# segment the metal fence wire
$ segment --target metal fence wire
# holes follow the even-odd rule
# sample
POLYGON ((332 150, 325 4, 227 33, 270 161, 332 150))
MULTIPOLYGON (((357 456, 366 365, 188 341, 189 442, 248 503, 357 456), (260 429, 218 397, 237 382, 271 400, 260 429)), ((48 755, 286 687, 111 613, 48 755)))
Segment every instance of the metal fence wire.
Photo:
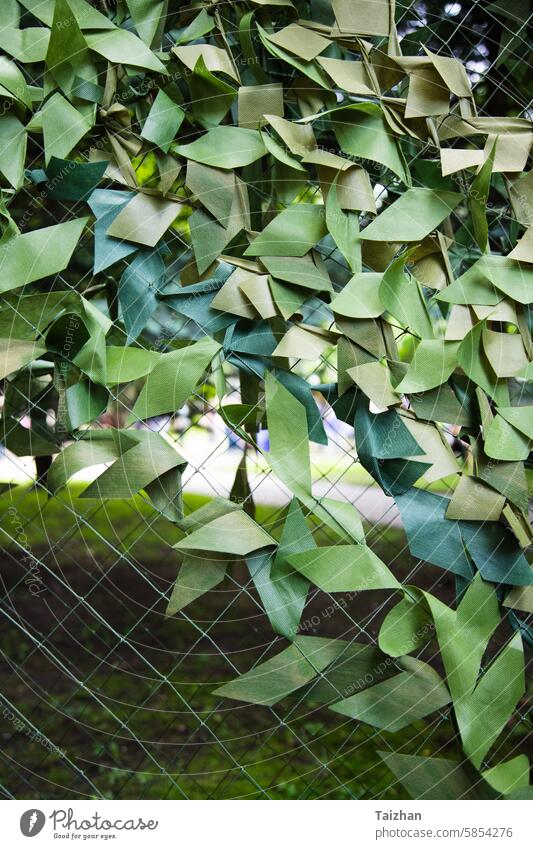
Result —
MULTIPOLYGON (((78 499, 74 487, 52 499, 37 474, 34 461, 4 452, 0 463, 2 484, 19 484, 0 495, 2 541, 1 598, 0 790, 5 798, 319 799, 400 798, 405 794, 377 754, 381 750, 427 755, 453 753, 455 734, 447 708, 397 734, 380 731, 317 706, 301 695, 269 708, 231 702, 212 694, 216 687, 277 653, 286 643, 274 635, 247 570, 236 563, 220 586, 171 618, 164 615, 180 561, 171 546, 178 538, 175 528, 141 496, 122 502, 78 499)), ((457 56, 465 62, 477 99, 479 114, 528 116, 528 21, 520 3, 461 2, 397 2, 397 27, 404 47, 415 53, 421 43, 444 56, 457 56), (498 61, 505 43, 506 60, 498 61)), ((365 520, 368 543, 401 577, 452 601, 455 587, 450 577, 410 555, 394 502, 369 483, 354 452, 352 429, 339 425, 325 403, 321 410, 330 445, 313 447, 312 468, 317 492, 353 502, 365 520)), ((205 385, 177 415, 151 422, 151 427, 177 437, 188 462, 185 483, 186 515, 213 496, 229 496, 243 451, 239 436, 216 412, 212 387, 205 385)), ((393 599, 384 593, 332 595, 314 589, 308 597, 299 632, 376 644, 379 626, 393 599)), ((254 502, 263 526, 276 535, 290 496, 265 463, 248 453, 250 491, 239 497, 254 502)), ((160 310, 146 332, 155 350, 164 350, 175 339, 198 337, 194 321, 160 310)), ((522 703, 498 743, 500 756, 511 755, 532 724, 522 703)), ((313 364, 296 364, 297 371, 312 383, 321 383, 336 368, 327 356, 313 364)), ((107 410, 107 423, 124 425, 131 399, 116 391, 107 410)), ((510 213, 504 204, 492 213, 509 243, 510 213)), ((37 214, 35 195, 29 189, 20 193, 31 215, 37 214)), ((226 373, 236 401, 240 398, 238 373, 226 373)), ((27 415, 48 415, 34 399, 27 415)), ((327 542, 329 531, 315 519, 317 535, 327 542)), ((0 297, 2 309, 17 310, 12 300, 0 297)), ((73 280, 60 276, 66 296, 73 280)), ((22 382, 15 389, 28 400, 22 382)))

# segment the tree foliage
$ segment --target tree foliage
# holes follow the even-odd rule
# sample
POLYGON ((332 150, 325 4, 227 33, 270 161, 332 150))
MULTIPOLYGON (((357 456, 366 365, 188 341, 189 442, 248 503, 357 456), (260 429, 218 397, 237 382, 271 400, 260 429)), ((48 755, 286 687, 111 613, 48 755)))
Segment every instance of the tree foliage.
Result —
POLYGON ((236 562, 244 562, 274 632, 286 640, 281 652, 217 691, 228 698, 269 706, 286 697, 322 698, 338 714, 393 732, 451 705, 463 752, 462 762, 383 755, 393 772, 414 794, 526 794, 527 760, 523 754, 504 764, 487 758, 524 693, 524 643, 532 640, 524 615, 532 612, 526 468, 533 436, 532 408, 528 399, 531 351, 528 312, 533 290, 531 122, 519 113, 526 86, 521 39, 512 34, 526 19, 500 4, 451 4, 446 15, 437 3, 395 4, 386 0, 257 0, 186 5, 149 0, 89 4, 83 0, 8 0, 0 12, 1 317, 2 442, 14 455, 35 457, 39 484, 55 494, 76 474, 99 464, 106 467, 84 490, 84 498, 127 498, 140 492, 183 534, 176 547, 182 561, 167 613, 173 615, 219 584, 236 562), (356 506, 314 493, 310 446, 329 442, 322 419, 326 407, 352 428, 361 465, 398 506, 412 555, 456 577, 457 599, 454 608, 418 586, 402 584, 368 544, 356 506), (245 446, 230 499, 218 499, 184 517, 181 476, 187 464, 177 443, 148 425, 157 417, 171 415, 187 404, 210 404, 245 446), (394 591, 397 600, 380 627, 379 647, 297 633, 310 586, 329 592, 394 591), (270 441, 264 457, 289 494, 276 538, 255 520, 245 457, 259 450, 259 434, 266 429, 270 441), (501 653, 487 660, 488 642, 504 619, 509 634, 501 653), (457 5, 470 14, 467 35, 448 45, 457 25, 457 5), (315 535, 324 526, 335 544, 317 547, 315 535), (322 384, 310 384, 308 364, 321 374, 322 384))

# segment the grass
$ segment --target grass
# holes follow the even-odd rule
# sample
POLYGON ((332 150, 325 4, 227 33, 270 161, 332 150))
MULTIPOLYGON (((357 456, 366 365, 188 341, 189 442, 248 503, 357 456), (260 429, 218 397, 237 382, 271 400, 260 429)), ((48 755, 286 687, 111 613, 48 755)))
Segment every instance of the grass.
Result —
MULTIPOLYGON (((0 764, 0 781, 17 798, 275 798, 402 798, 406 796, 377 755, 383 748, 421 754, 459 755, 450 719, 438 715, 396 734, 381 733, 308 702, 284 701, 273 710, 223 701, 212 694, 215 687, 285 646, 280 640, 273 646, 271 628, 247 590, 248 577, 243 565, 236 564, 222 588, 203 597, 171 620, 164 617, 165 604, 177 571, 178 557, 171 547, 181 534, 170 522, 157 516, 140 496, 125 502, 97 502, 79 498, 80 486, 71 486, 54 499, 22 486, 0 495, 4 550, 3 563, 4 611, 12 618, 3 640, 2 695, 4 703, 16 705, 23 718, 20 728, 0 709, 3 754, 0 764), (32 596, 22 579, 30 561, 24 559, 23 549, 35 557, 47 590, 42 595, 32 596), (30 723, 67 755, 51 752, 29 735, 30 723)), ((374 640, 379 623, 373 615, 384 595, 364 592, 350 602, 349 614, 342 609, 320 619, 330 601, 319 595, 307 605, 302 620, 313 623, 313 614, 320 614, 316 635, 359 638, 362 625, 374 640)), ((372 547, 403 578, 413 566, 399 529, 372 530, 372 547)), ((279 510, 258 506, 257 519, 279 536, 279 510)), ((198 496, 186 496, 186 511, 196 509, 208 499, 198 496)), ((518 725, 510 731, 508 750, 521 730, 518 725)), ((453 585, 443 584, 443 593, 453 593, 453 585)), ((320 531, 317 542, 331 541, 320 531)))
MULTIPOLYGON (((142 558, 156 560, 162 552, 180 539, 183 535, 172 523, 157 515, 145 498, 140 495, 123 501, 87 499, 79 497, 84 485, 78 483, 70 485, 54 497, 50 498, 44 490, 22 485, 0 494, 0 515, 3 547, 10 551, 24 549, 37 552, 53 550, 55 559, 61 564, 63 554, 70 560, 69 543, 79 546, 87 558, 97 560, 123 555, 135 557, 137 552, 142 550, 142 558)), ((279 538, 281 509, 257 504, 255 511, 256 520, 267 529, 275 538, 279 538)), ((381 527, 378 534, 387 548, 396 547, 404 535, 398 529, 381 527)), ((183 499, 186 514, 209 502, 210 497, 187 493, 183 499)), ((317 544, 331 542, 331 538, 320 532, 315 537, 317 544)))

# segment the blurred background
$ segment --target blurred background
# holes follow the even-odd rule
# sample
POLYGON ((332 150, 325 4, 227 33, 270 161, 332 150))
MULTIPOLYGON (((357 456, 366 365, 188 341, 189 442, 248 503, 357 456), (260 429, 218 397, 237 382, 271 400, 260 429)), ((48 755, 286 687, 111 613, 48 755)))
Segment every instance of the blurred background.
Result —
MULTIPOLYGON (((0 792, 7 798, 402 798, 405 794, 378 757, 378 749, 417 754, 457 755, 453 726, 446 710, 397 734, 382 733, 331 712, 300 693, 271 709, 221 700, 212 694, 218 685, 279 651, 285 643, 274 636, 244 566, 236 565, 221 585, 171 618, 164 615, 180 559, 171 546, 180 536, 172 524, 158 515, 142 496, 123 502, 98 502, 78 497, 87 472, 53 500, 38 481, 40 464, 2 448, 0 457, 1 577, 0 736, 0 792)), ((436 52, 462 58, 472 80, 479 114, 530 116, 528 82, 529 0, 490 3, 396 2, 403 54, 417 54, 422 44, 436 52)), ((260 453, 245 451, 237 430, 215 410, 215 387, 206 384, 182 410, 147 424, 175 442, 189 463, 184 479, 186 513, 219 495, 242 500, 274 537, 279 535, 289 494, 273 477, 260 453), (248 487, 238 473, 242 462, 247 464, 248 487)), ((369 544, 402 581, 413 579, 451 603, 455 585, 442 571, 411 557, 392 499, 385 497, 358 463, 351 428, 337 420, 320 393, 316 393, 330 445, 313 447, 312 462, 316 494, 349 499, 364 517, 369 544)), ((309 594, 300 632, 373 642, 392 601, 382 593, 332 597, 315 590, 309 594)), ((154 350, 167 350, 201 334, 194 321, 161 304, 144 334, 154 350)), ((503 245, 514 236, 506 200, 497 193, 490 217, 491 238, 503 245)), ((122 426, 140 385, 115 394, 99 422, 103 426, 122 426)), ((335 360, 327 351, 317 363, 297 363, 296 372, 317 387, 335 378, 335 360)), ((499 741, 498 759, 503 759, 531 726, 523 704, 499 741)), ((12 216, 28 228, 39 227, 46 213, 30 187, 12 216)), ((89 240, 77 254, 72 276, 57 281, 56 286, 71 287, 86 277, 92 263, 89 240)), ((231 391, 225 401, 240 401, 238 377, 228 366, 225 377, 231 391)), ((88 284, 113 293, 114 280, 101 275, 88 284)), ((306 320, 320 324, 319 301, 309 304, 306 320)), ((330 530, 317 527, 317 542, 335 542, 330 530)), ((320 21, 321 1, 311 0, 309 17, 320 21)), ((186 219, 176 227, 176 238, 187 238, 186 219)), ((138 165, 146 180, 150 180, 150 162, 138 165)), ((13 299, 2 297, 0 309, 13 309, 13 299)), ((461 447, 451 432, 448 440, 459 454, 461 447)), ((258 434, 259 446, 267 449, 267 434, 258 434)), ((402 355, 408 358, 410 340, 404 338, 402 355)))

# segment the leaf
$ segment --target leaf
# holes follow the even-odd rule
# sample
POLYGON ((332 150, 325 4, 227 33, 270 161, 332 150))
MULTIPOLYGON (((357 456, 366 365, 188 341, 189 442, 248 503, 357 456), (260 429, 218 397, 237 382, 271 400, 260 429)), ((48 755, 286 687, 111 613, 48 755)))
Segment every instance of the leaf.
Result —
POLYGON ((287 120, 280 116, 268 114, 264 116, 268 122, 280 137, 287 149, 293 154, 300 157, 305 153, 306 155, 317 149, 317 143, 311 126, 307 124, 300 124, 287 120))
POLYGON ((289 329, 278 344, 272 354, 277 357, 290 357, 313 360, 320 359, 336 340, 334 336, 324 331, 317 330, 313 326, 293 325, 289 329))
POLYGON ((104 271, 115 263, 138 250, 138 246, 107 235, 108 228, 131 199, 131 192, 102 189, 96 189, 90 196, 87 201, 96 219, 94 227, 94 274, 104 271))
POLYGON ((435 296, 437 300, 449 303, 470 305, 468 304, 497 305, 503 300, 503 294, 496 289, 487 273, 488 267, 484 257, 480 257, 465 273, 461 275, 451 284, 447 286, 435 296))
POLYGON ((305 410, 307 422, 308 434, 310 440, 319 444, 324 445, 328 444, 327 436, 323 425, 320 411, 314 398, 312 392, 312 388, 310 384, 294 372, 287 372, 280 369, 275 371, 275 375, 277 379, 303 406, 305 410))
POLYGON ((307 28, 295 24, 291 24, 276 32, 274 35, 269 35, 269 41, 309 62, 333 43, 329 40, 307 28))
POLYGON ((314 499, 311 492, 311 477, 306 409, 281 382, 267 372, 265 376, 266 405, 270 450, 267 456, 274 472, 293 494, 313 512, 319 519, 343 538, 347 536, 358 541, 364 538, 361 521, 357 511, 353 505, 339 502, 331 498, 314 499))
POLYGON ((468 800, 491 799, 497 795, 487 782, 486 783, 467 761, 461 762, 442 758, 408 755, 391 752, 378 752, 380 756, 387 766, 404 786, 412 798, 418 800, 428 799, 441 800, 468 800))
POLYGON ((146 246, 153 247, 160 241, 167 230, 180 213, 181 207, 180 203, 139 192, 133 195, 125 207, 120 210, 107 229, 106 234, 120 240, 132 241, 146 246))
POLYGON ((86 77, 96 76, 96 69, 92 67, 87 44, 67 0, 56 0, 54 7, 54 15, 48 48, 45 61, 48 71, 68 98, 71 98, 75 76, 86 77))
POLYGON ((211 166, 229 170, 251 164, 266 154, 266 149, 260 133, 254 130, 229 126, 219 126, 211 129, 201 137, 189 144, 176 146, 176 153, 187 158, 211 166))
POLYGON ((160 254, 156 251, 142 251, 137 254, 123 272, 118 288, 118 298, 127 335, 126 344, 129 344, 137 338, 146 326, 158 305, 157 292, 163 285, 165 281, 165 267, 160 254))
POLYGON ((87 110, 83 112, 75 107, 57 91, 51 98, 46 101, 42 109, 42 127, 44 139, 45 155, 45 162, 49 163, 52 157, 65 158, 83 137, 87 134, 94 124, 94 110, 87 110))
POLYGON ((449 109, 449 92, 442 84, 442 79, 435 68, 427 68, 421 67, 413 70, 409 75, 409 85, 407 101, 405 111, 405 118, 419 118, 434 115, 445 115, 449 109))
POLYGON ((3 379, 13 372, 17 372, 24 367, 40 357, 47 350, 44 345, 31 341, 12 339, 0 339, 0 379, 3 379))
POLYGON ((109 394, 105 388, 88 380, 82 380, 66 388, 66 400, 70 430, 74 430, 80 428, 81 426, 92 422, 102 414, 107 406, 109 398, 109 394))
POLYGON ((473 692, 468 697, 457 701, 454 705, 464 750, 475 766, 479 768, 485 755, 489 750, 510 718, 525 689, 523 648, 520 634, 517 633, 493 662, 482 676, 473 692))
POLYGON ((226 574, 227 564, 225 559, 219 558, 214 554, 209 558, 203 556, 187 553, 184 558, 178 573, 165 614, 168 617, 174 615, 186 606, 222 582, 226 574))
POLYGON ((528 405, 517 407, 499 407, 498 411, 501 416, 514 427, 529 439, 533 439, 533 407, 528 405))
POLYGON ((78 218, 67 222, 39 229, 13 236, 10 240, 0 245, 0 292, 6 292, 61 272, 67 267, 88 219, 78 218))
POLYGON ((314 544, 313 537, 307 526, 302 511, 294 497, 288 509, 275 558, 268 558, 268 566, 259 572, 253 570, 252 575, 256 588, 268 614, 273 631, 288 639, 293 639, 299 624, 310 584, 287 563, 288 555, 311 548, 314 544))
POLYGON ((115 434, 120 443, 119 456, 115 462, 95 479, 93 483, 83 490, 81 497, 102 499, 106 498, 119 499, 131 498, 142 489, 149 491, 150 485, 154 484, 168 472, 184 466, 186 462, 181 456, 160 434, 149 431, 138 431, 133 435, 128 434, 125 452, 122 447, 123 435, 118 430, 115 434))
POLYGON ((528 304, 533 298, 533 271, 528 264, 519 262, 506 256, 489 255, 481 257, 476 264, 483 275, 498 289, 520 304, 528 304))
MULTIPOLYGON (((263 131, 261 135, 267 150, 272 156, 288 168, 305 172, 306 170, 304 166, 294 157, 290 155, 282 145, 278 143, 274 137, 263 131)), ((256 87, 251 87, 252 91, 256 87)), ((257 120, 254 125, 257 126, 257 120)))
POLYGON ((214 19, 207 13, 206 9, 202 9, 189 25, 182 30, 180 34, 176 39, 176 45, 180 45, 189 41, 193 41, 211 32, 214 27, 214 19))
MULTIPOLYGON (((478 476, 494 489, 504 495, 523 512, 527 512, 528 499, 526 477, 523 463, 518 462, 494 462, 488 459, 478 465, 478 476)), ((507 515, 505 507, 503 516, 507 515)), ((512 527, 513 522, 509 520, 512 527)))
POLYGON ((409 242, 420 241, 439 225, 456 207, 463 199, 462 195, 454 192, 438 191, 426 188, 410 188, 404 193, 361 232, 361 239, 381 241, 409 242))
POLYGON ((126 0, 134 24, 137 31, 143 42, 150 46, 154 39, 166 12, 166 0, 134 0, 126 0))
POLYGON ((508 798, 511 800, 533 800, 533 785, 528 785, 517 788, 510 793, 508 798))
POLYGON ((160 360, 161 354, 157 351, 140 348, 106 346, 106 366, 107 384, 111 386, 136 380, 147 375, 160 360))
POLYGON ((464 545, 459 524, 445 518, 446 511, 450 503, 448 499, 424 490, 414 488, 410 491, 394 497, 399 510, 407 537, 410 553, 415 556, 469 580, 473 577, 473 570, 464 545))
POLYGON ((482 165, 484 160, 483 150, 454 148, 445 148, 441 147, 440 151, 441 161, 442 175, 445 176, 468 168, 482 165))
POLYGON ((331 710, 359 721, 364 722, 385 731, 396 732, 418 720, 442 708, 450 702, 450 695, 440 677, 429 665, 414 659, 405 659, 409 671, 402 672, 332 705, 331 710))
POLYGON ((522 433, 512 426, 505 418, 498 414, 496 414, 484 433, 484 450, 488 457, 494 460, 498 460, 510 462, 524 460, 529 456, 530 450, 530 440, 522 433))
POLYGON ((32 63, 44 61, 47 53, 50 35, 49 30, 41 27, 29 27, 22 29, 18 29, 11 27, 2 27, 0 30, 0 48, 20 62, 28 63, 32 63))
POLYGON ((419 600, 414 600, 407 596, 396 604, 387 614, 380 627, 378 643, 381 650, 391 657, 398 657, 409 654, 427 642, 432 635, 433 626, 431 617, 425 605, 419 600))
POLYGON ((64 448, 54 460, 48 474, 48 485, 53 494, 65 486, 71 477, 84 469, 106 463, 114 463, 121 455, 121 451, 127 450, 135 445, 135 441, 128 435, 122 434, 119 441, 115 436, 115 432, 111 430, 89 430, 84 433, 82 438, 64 448))
POLYGON ((27 143, 27 134, 23 125, 12 113, 0 116, 0 171, 15 189, 20 189, 24 180, 24 171, 27 143))
POLYGON ((27 84, 24 76, 15 63, 4 56, 0 56, 0 85, 3 89, 2 94, 10 96, 25 106, 31 109, 31 99, 27 84))
POLYGON ((363 62, 355 62, 351 60, 338 59, 319 56, 318 61, 319 63, 333 80, 336 88, 343 90, 351 94, 360 95, 368 95, 373 96, 375 93, 367 68, 363 62))
POLYGON ((525 549, 531 544, 533 537, 533 533, 526 519, 524 514, 526 506, 525 499, 522 502, 522 491, 518 499, 510 486, 510 492, 509 499, 513 498, 514 503, 505 505, 502 511, 501 517, 508 523, 510 529, 517 540, 521 548, 525 549))
POLYGON ((432 614, 446 674, 447 685, 453 699, 454 707, 463 699, 467 699, 475 689, 482 659, 490 638, 498 625, 500 620, 497 598, 494 590, 477 575, 470 583, 455 612, 427 592, 423 594, 432 614))
POLYGON ((185 111, 161 89, 157 94, 143 127, 141 137, 157 145, 162 150, 167 153, 185 117, 185 111))
POLYGON ((488 156, 472 183, 469 195, 469 206, 472 219, 474 234, 478 246, 483 253, 487 250, 488 240, 488 225, 486 216, 486 212, 496 147, 496 143, 494 143, 488 156))
POLYGON ((125 29, 116 28, 100 32, 91 32, 84 35, 90 49, 101 55, 110 62, 123 64, 146 69, 162 74, 166 73, 165 67, 157 57, 148 48, 141 39, 125 29))
POLYGON ((219 517, 195 530, 173 547, 179 550, 194 551, 213 551, 231 555, 244 556, 262 548, 275 545, 273 538, 244 511, 240 510, 219 517))
POLYGON ((270 443, 269 460, 275 473, 295 495, 311 492, 311 475, 307 434, 307 423, 304 408, 283 385, 267 372, 265 380, 267 418, 270 443), (286 439, 290 433, 291 439, 286 439))
POLYGON ((261 705, 273 705, 312 680, 342 653, 344 646, 343 641, 314 637, 297 636, 294 640, 293 644, 274 657, 251 670, 233 681, 218 688, 213 694, 229 698, 261 705))
POLYGON ((409 257, 409 251, 393 260, 383 275, 379 290, 379 297, 384 306, 394 317, 418 336, 431 339, 434 335, 432 325, 419 284, 415 277, 408 277, 405 272, 404 266, 409 257))
POLYGON ((134 406, 130 420, 144 420, 159 415, 179 410, 189 397, 211 361, 220 349, 220 345, 209 338, 206 338, 189 346, 162 356, 160 361, 149 374, 146 382, 134 406))
POLYGON ((17 0, 6 0, 1 17, 2 24, 6 25, 19 26, 21 13, 17 0))
POLYGON ((424 50, 441 77, 447 88, 458 98, 468 98, 472 96, 470 81, 464 65, 458 59, 430 52, 425 45, 424 50))
POLYGON ((485 580, 519 586, 526 586, 533 583, 533 571, 514 537, 501 524, 493 522, 478 523, 468 522, 461 524, 461 532, 468 551, 485 580))
POLYGON ((533 262, 533 228, 529 227, 522 236, 508 256, 509 259, 518 260, 524 262, 533 262))
POLYGON ((361 394, 356 401, 355 424, 355 439, 358 456, 362 465, 379 484, 387 495, 398 495, 407 491, 412 485, 429 467, 429 463, 404 459, 415 456, 420 457, 424 453, 403 422, 401 416, 392 409, 377 415, 370 412, 367 400, 361 394))
POLYGON ((463 474, 460 478, 446 512, 446 518, 459 520, 482 521, 497 521, 500 517, 505 501, 504 496, 472 477, 463 474))
POLYGON ((71 160, 60 159, 53 156, 47 166, 46 172, 42 172, 43 179, 38 181, 48 196, 58 200, 86 201, 101 180, 108 165, 108 161, 81 163, 71 160))
POLYGON ((74 365, 88 376, 94 382, 105 386, 106 374, 105 337, 111 326, 110 320, 88 300, 80 297, 73 299, 73 316, 80 320, 71 323, 68 312, 61 316, 58 322, 54 323, 47 334, 47 344, 50 351, 55 350, 59 355, 67 360, 71 358, 74 365), (69 341, 69 335, 74 335, 74 343, 70 350, 64 342, 69 341), (54 348, 53 336, 56 336, 56 343, 54 348), (57 332, 54 331, 58 323, 57 332))
POLYGON ((277 279, 299 286, 319 292, 332 290, 331 281, 322 267, 315 265, 311 256, 307 254, 302 257, 268 256, 262 256, 261 261, 270 274, 277 279))
POLYGON ((398 404, 400 399, 391 386, 390 373, 387 367, 380 362, 374 362, 366 363, 347 369, 347 374, 353 379, 355 383, 377 408, 382 409, 398 404))
POLYGON ((172 50, 182 63, 192 71, 196 68, 200 59, 203 68, 212 73, 222 73, 232 78, 238 83, 240 82, 239 76, 235 65, 232 60, 231 54, 223 48, 206 43, 184 46, 174 46, 172 50))
POLYGON ((396 392, 406 394, 422 392, 435 388, 446 382, 456 367, 457 363, 457 357, 458 343, 434 339, 427 340, 423 339, 417 347, 413 359, 409 365, 407 372, 396 388, 396 392))
MULTIPOLYGON (((396 671, 390 660, 374 645, 363 644, 355 641, 346 642, 340 641, 344 644, 343 651, 331 665, 308 685, 304 691, 299 693, 298 697, 319 705, 327 704, 329 706, 334 702, 338 701, 340 695, 352 694, 393 675, 396 671)), ((333 605, 328 610, 332 609, 333 605)))
POLYGON ((264 46, 272 55, 295 68, 318 85, 326 89, 330 88, 328 82, 321 68, 314 62, 306 61, 285 50, 279 46, 270 38, 269 34, 257 23, 257 28, 259 36, 264 46))
POLYGON ((345 285, 339 294, 334 297, 331 303, 332 310, 338 315, 350 318, 370 318, 380 316, 384 310, 384 306, 381 302, 379 291, 382 275, 374 272, 355 273, 345 285))
POLYGON ((215 295, 211 303, 212 308, 218 310, 240 316, 245 318, 254 319, 257 314, 247 298, 244 294, 241 288, 241 283, 248 279, 250 273, 241 268, 236 268, 215 295))
POLYGON ((508 795, 519 788, 528 786, 530 766, 527 755, 517 755, 508 761, 498 764, 482 773, 484 778, 497 792, 508 795))
POLYGON ((225 314, 211 308, 214 293, 221 287, 223 281, 210 279, 202 283, 184 287, 177 292, 173 292, 171 296, 164 297, 164 302, 179 313, 192 319, 196 324, 198 328, 205 332, 214 333, 231 325, 236 321, 234 316, 225 314))
POLYGON ((384 589, 397 589, 401 586, 393 574, 368 546, 362 544, 358 545, 343 545, 327 546, 291 555, 287 558, 288 562, 309 580, 325 592, 345 592, 384 589))
POLYGON ((364 159, 368 158, 385 166, 398 176, 406 185, 410 185, 410 176, 405 161, 394 137, 390 132, 382 111, 378 104, 364 103, 334 112, 332 120, 334 131, 343 152, 364 159))
POLYGON ((354 273, 362 271, 361 248, 359 237, 359 230, 358 215, 350 211, 345 213, 341 208, 338 197, 337 175, 329 190, 326 202, 326 223, 328 229, 339 249, 347 261, 350 268, 354 273))
POLYGON ((200 54, 189 80, 189 88, 192 101, 191 110, 196 121, 207 130, 217 126, 227 114, 237 96, 234 86, 229 84, 216 76, 208 70, 202 56, 200 54))
MULTIPOLYGON (((240 86, 238 94, 238 120, 239 126, 254 129, 266 122, 265 114, 282 116, 284 111, 283 94, 283 86, 279 83, 269 83, 264 85, 240 86)), ((272 153, 272 148, 269 142, 273 142, 274 148, 277 144, 266 134, 262 134, 263 140, 272 153)), ((303 170, 301 165, 296 161, 296 167, 303 170)))
MULTIPOLYGON (((111 20, 88 3, 87 0, 69 0, 69 5, 73 12, 77 22, 82 29, 113 29, 114 25, 111 20)), ((52 25, 54 13, 54 0, 20 0, 20 4, 39 20, 48 26, 52 25)))
POLYGON ((201 202, 217 221, 225 227, 229 225, 235 190, 235 177, 232 172, 209 167, 190 159, 187 165, 186 186, 201 202))
MULTIPOLYGON (((430 463, 430 467, 424 471, 424 478, 429 483, 454 475, 460 470, 457 460, 444 435, 434 424, 421 422, 411 417, 406 417, 405 422, 414 437, 421 447, 422 453, 421 459, 426 460, 430 463)), ((418 460, 417 455, 412 460, 418 460)))
POLYGON ((250 274, 243 270, 243 274, 239 283, 239 288, 252 306, 254 311, 264 319, 271 319, 278 315, 278 311, 272 297, 267 275, 250 274))
POLYGON ((292 256, 301 257, 319 242, 326 232, 326 227, 323 207, 312 204, 297 204, 288 207, 277 215, 254 240, 244 253, 244 256, 277 256, 288 257, 292 256))
POLYGON ((476 385, 480 387, 499 404, 505 403, 508 396, 505 382, 496 378, 490 366, 482 349, 482 341, 483 333, 486 328, 486 322, 482 321, 476 324, 466 336, 459 346, 457 353, 458 362, 465 373, 476 385))
POLYGON ((390 12, 388 0, 377 0, 377 2, 368 2, 368 0, 332 0, 332 5, 338 29, 345 34, 377 35, 388 36, 390 29, 390 12))
POLYGON ((470 425, 470 418, 466 406, 462 406, 450 386, 446 383, 433 390, 417 393, 410 396, 410 404, 418 419, 453 424, 459 424, 470 425))
MULTIPOLYGON (((199 274, 204 274, 224 249, 230 240, 230 234, 226 228, 221 226, 202 210, 197 208, 188 220, 190 235, 196 263, 199 274)), ((214 332, 214 328, 210 329, 214 332)))
POLYGON ((275 632, 290 639, 294 638, 299 625, 309 586, 309 582, 291 568, 286 559, 289 554, 306 549, 314 544, 312 535, 308 529, 297 501, 293 499, 288 510, 277 553, 261 553, 247 560, 251 576, 275 632))

